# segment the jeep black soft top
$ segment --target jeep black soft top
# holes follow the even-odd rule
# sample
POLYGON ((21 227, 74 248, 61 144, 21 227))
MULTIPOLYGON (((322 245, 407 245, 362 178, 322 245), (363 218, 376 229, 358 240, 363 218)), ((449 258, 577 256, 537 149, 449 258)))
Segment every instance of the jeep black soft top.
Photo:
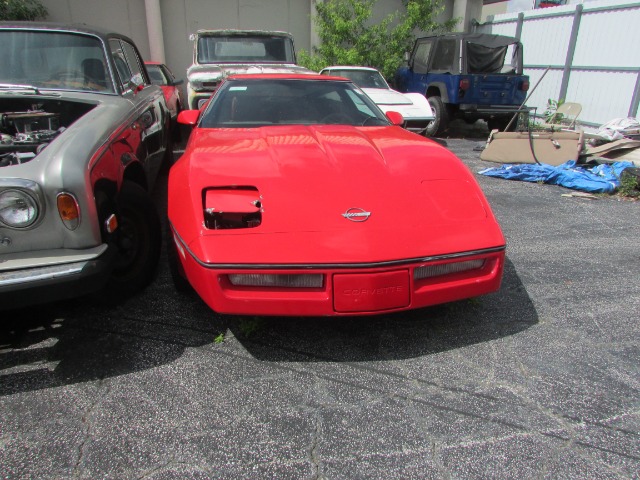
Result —
POLYGON ((400 67, 395 76, 395 87, 402 92, 416 92, 427 96, 437 118, 427 127, 427 135, 434 135, 444 132, 451 118, 462 118, 471 122, 481 119, 486 120, 491 128, 504 128, 514 114, 520 110, 525 99, 529 84, 528 76, 523 75, 523 47, 517 38, 499 35, 475 33, 450 33, 422 37, 417 39, 406 65, 400 67))

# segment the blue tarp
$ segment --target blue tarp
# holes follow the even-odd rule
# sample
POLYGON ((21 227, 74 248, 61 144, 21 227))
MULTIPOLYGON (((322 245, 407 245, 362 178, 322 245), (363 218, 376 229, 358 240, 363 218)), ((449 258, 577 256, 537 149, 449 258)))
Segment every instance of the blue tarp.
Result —
POLYGON ((603 164, 590 168, 576 165, 576 160, 571 160, 558 166, 554 166, 543 164, 505 164, 500 167, 493 167, 477 172, 483 175, 500 178, 533 182, 540 182, 558 185, 568 188, 593 193, 612 193, 620 187, 620 174, 625 168, 632 167, 634 163, 627 161, 617 162, 610 164, 603 164))

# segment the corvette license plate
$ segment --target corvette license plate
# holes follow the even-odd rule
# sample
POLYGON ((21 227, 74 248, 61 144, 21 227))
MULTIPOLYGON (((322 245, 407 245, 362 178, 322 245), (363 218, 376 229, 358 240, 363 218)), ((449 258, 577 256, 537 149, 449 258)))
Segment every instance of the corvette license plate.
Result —
POLYGON ((334 307, 337 312, 368 312, 406 307, 410 304, 409 275, 408 269, 389 272, 366 274, 336 274, 333 278, 334 307))

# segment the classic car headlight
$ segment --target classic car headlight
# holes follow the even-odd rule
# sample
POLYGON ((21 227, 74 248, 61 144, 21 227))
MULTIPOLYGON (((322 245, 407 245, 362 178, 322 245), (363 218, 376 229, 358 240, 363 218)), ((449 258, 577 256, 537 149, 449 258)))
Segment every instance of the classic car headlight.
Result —
POLYGON ((0 221, 9 227, 18 228, 24 228, 33 224, 36 220, 38 216, 38 205, 35 199, 31 195, 24 191, 16 189, 8 189, 0 192, 0 221))

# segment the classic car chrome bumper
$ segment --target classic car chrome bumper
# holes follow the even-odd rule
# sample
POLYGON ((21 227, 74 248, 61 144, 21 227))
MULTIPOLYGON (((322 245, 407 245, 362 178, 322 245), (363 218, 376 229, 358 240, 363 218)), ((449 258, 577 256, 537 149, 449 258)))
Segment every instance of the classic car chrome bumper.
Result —
POLYGON ((72 297, 98 290, 106 283, 112 268, 115 249, 104 244, 94 248, 83 250, 64 249, 41 251, 5 255, 0 261, 0 310, 25 306, 72 297))

